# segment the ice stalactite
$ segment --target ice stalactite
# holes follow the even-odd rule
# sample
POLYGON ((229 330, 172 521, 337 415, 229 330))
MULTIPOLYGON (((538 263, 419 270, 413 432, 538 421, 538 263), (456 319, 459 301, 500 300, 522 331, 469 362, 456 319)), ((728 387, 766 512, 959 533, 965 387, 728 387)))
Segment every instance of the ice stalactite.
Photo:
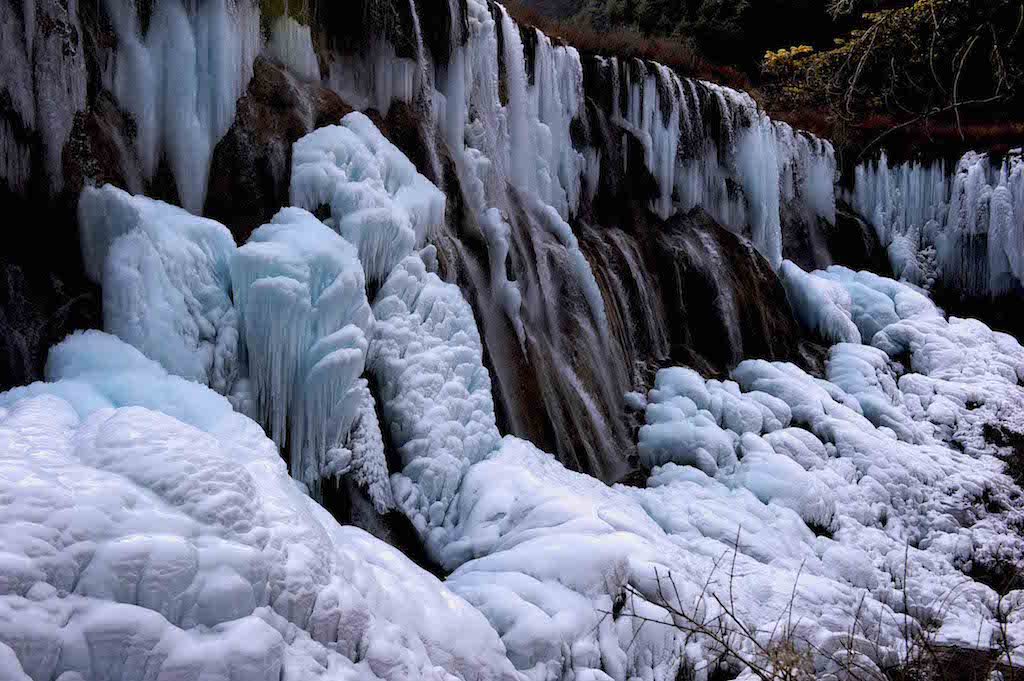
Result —
POLYGON ((276 19, 271 30, 270 38, 266 47, 266 54, 283 65, 296 75, 307 81, 318 81, 320 77, 319 63, 313 47, 310 27, 302 25, 293 18, 284 14, 276 19))
POLYGON ((1024 286, 1024 152, 1018 148, 999 159, 989 154, 971 152, 965 155, 951 168, 941 161, 931 163, 913 162, 891 165, 884 154, 876 161, 863 164, 856 169, 853 188, 847 193, 851 204, 875 229, 882 244, 887 247, 896 275, 929 288, 938 280, 968 295, 998 295, 1024 286))
POLYGON ((79 112, 86 108, 88 79, 85 50, 79 39, 83 32, 79 17, 78 2, 42 3, 31 1, 6 2, 0 10, 0 69, 4 74, 4 110, 0 116, 0 181, 16 194, 24 194, 35 169, 41 171, 40 178, 55 194, 64 188, 64 151, 79 112), (33 158, 36 147, 41 152, 34 168, 33 158))
POLYGON ((365 408, 365 385, 358 380, 363 374, 373 319, 366 297, 364 272, 354 247, 306 211, 296 208, 283 209, 272 222, 257 229, 245 246, 239 248, 231 264, 235 300, 242 326, 257 418, 278 445, 289 450, 292 476, 305 483, 316 498, 322 478, 347 471, 353 453, 346 447, 350 433, 365 408))
POLYGON ((137 151, 145 177, 152 178, 162 157, 166 156, 175 179, 182 206, 195 213, 203 209, 213 148, 234 121, 236 102, 244 92, 252 75, 252 66, 263 45, 258 4, 249 0, 213 0, 197 3, 168 0, 154 1, 145 33, 134 3, 108 0, 104 4, 118 40, 117 50, 111 53, 104 83, 135 121, 137 151))
POLYGON ((834 182, 837 169, 833 147, 827 141, 794 130, 787 124, 771 120, 747 94, 706 82, 682 78, 661 64, 590 56, 594 61, 587 93, 599 101, 610 120, 637 139, 643 150, 643 164, 657 185, 650 208, 663 219, 700 206, 722 224, 747 236, 776 269, 782 262, 782 203, 790 204, 806 223, 820 219, 835 222, 834 182), (598 89, 606 89, 608 94, 597 94, 598 89))

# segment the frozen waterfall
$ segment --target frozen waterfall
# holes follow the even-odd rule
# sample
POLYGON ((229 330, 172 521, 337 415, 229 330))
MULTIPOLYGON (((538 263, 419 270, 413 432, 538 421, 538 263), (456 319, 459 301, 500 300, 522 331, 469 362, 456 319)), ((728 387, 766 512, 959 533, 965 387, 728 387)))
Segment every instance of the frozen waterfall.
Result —
POLYGON ((998 295, 1024 287, 1024 151, 1016 149, 999 158, 990 154, 968 152, 953 166, 940 161, 928 163, 914 161, 891 165, 884 154, 876 161, 860 165, 856 170, 853 188, 848 193, 849 202, 875 229, 883 246, 887 247, 896 275, 914 283, 929 287, 939 280, 952 289, 971 295, 998 295))

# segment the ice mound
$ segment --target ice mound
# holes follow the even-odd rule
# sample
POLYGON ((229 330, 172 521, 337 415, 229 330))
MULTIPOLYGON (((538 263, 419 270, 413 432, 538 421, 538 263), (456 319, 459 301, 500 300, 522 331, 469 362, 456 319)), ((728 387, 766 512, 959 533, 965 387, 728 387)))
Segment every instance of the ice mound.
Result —
POLYGON ((256 423, 232 411, 227 400, 204 387, 173 376, 112 337, 94 332, 73 337, 54 352, 49 365, 63 380, 0 395, 0 569, 4 586, 0 600, 0 665, 15 678, 149 679, 158 676, 218 679, 322 678, 327 679, 518 679, 495 632, 476 610, 394 549, 355 528, 341 527, 291 480, 275 447, 256 423), (176 413, 197 417, 198 428, 168 415, 176 413), (106 399, 106 404, 81 398, 89 391, 106 399))
POLYGON ((356 247, 369 281, 381 283, 400 261, 424 243, 428 231, 444 222, 446 196, 416 170, 404 154, 388 141, 365 115, 355 112, 346 116, 339 126, 329 126, 318 129, 296 142, 293 151, 290 197, 292 205, 314 211, 325 205, 330 209, 330 225, 356 247))
POLYGON ((447 542, 453 520, 449 513, 466 468, 492 453, 500 445, 500 435, 496 427, 490 379, 482 359, 482 347, 472 310, 457 286, 443 282, 429 270, 419 256, 411 256, 402 261, 381 288, 374 306, 376 325, 369 366, 378 383, 382 414, 391 440, 401 458, 402 468, 392 479, 397 502, 423 536, 429 552, 436 557, 447 542))
POLYGON ((228 229, 219 223, 192 215, 177 207, 143 197, 131 195, 109 184, 101 188, 86 187, 78 203, 83 259, 87 275, 103 289, 104 328, 157 361, 170 372, 207 385, 224 395, 230 392, 237 377, 238 322, 231 296, 230 261, 236 245, 228 229))
MULTIPOLYGON (((231 263, 235 302, 243 328, 256 414, 276 443, 290 450, 292 476, 308 485, 314 496, 318 496, 321 478, 347 471, 353 453, 346 446, 350 431, 365 410, 365 386, 358 382, 363 373, 373 317, 366 299, 364 274, 354 247, 306 211, 288 207, 279 212, 270 223, 255 230, 246 245, 238 249, 231 263)), ((376 465, 384 465, 382 450, 376 465)))
POLYGON ((705 380, 692 370, 677 367, 661 370, 649 395, 645 425, 639 430, 638 453, 644 466, 654 468, 670 464, 693 467, 729 487, 744 487, 765 504, 773 503, 792 509, 809 525, 831 533, 838 529, 835 499, 826 484, 810 475, 784 452, 777 454, 771 442, 763 437, 770 433, 781 432, 791 424, 792 410, 785 401, 765 392, 742 393, 738 384, 732 381, 705 380))
MULTIPOLYGON (((732 381, 707 380, 682 367, 663 370, 647 397, 647 425, 641 430, 638 454, 653 469, 645 489, 611 486, 567 470, 556 459, 513 437, 498 441, 490 392, 470 308, 456 288, 439 281, 415 255, 402 262, 385 284, 374 310, 378 321, 370 366, 379 386, 382 411, 404 466, 392 479, 399 505, 424 536, 431 556, 452 573, 446 584, 483 612, 501 636, 511 661, 531 678, 558 679, 568 669, 585 678, 674 678, 680 667, 716 657, 711 641, 641 620, 672 621, 664 605, 713 618, 721 615, 710 597, 699 598, 705 586, 724 600, 733 589, 738 617, 760 637, 786 624, 790 599, 801 637, 818 647, 835 650, 856 622, 856 634, 871 641, 877 665, 902 646, 902 616, 892 609, 906 599, 917 619, 942 616, 941 641, 987 645, 995 629, 995 592, 964 574, 1024 549, 1010 528, 1022 519, 1019 490, 1005 474, 992 446, 971 454, 949 447, 942 409, 916 411, 904 387, 917 384, 879 349, 851 343, 833 348, 827 380, 812 378, 793 366, 754 361, 741 364, 732 381), (915 577, 904 585, 905 570, 915 577)), ((850 281, 891 303, 844 307, 857 332, 869 329, 868 310, 909 320, 941 320, 925 296, 894 281, 850 276, 850 281)), ((828 672, 830 661, 820 656, 817 671, 828 672)))

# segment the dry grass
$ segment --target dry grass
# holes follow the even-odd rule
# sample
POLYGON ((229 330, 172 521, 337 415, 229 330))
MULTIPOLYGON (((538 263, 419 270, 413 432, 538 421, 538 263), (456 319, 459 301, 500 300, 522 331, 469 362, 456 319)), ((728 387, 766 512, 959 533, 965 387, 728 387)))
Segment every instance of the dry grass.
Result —
MULTIPOLYGON (((1012 606, 1000 595, 995 612, 999 630, 991 641, 981 641, 981 630, 975 647, 952 647, 938 642, 937 635, 943 619, 960 592, 955 587, 939 601, 926 608, 911 607, 907 594, 911 576, 908 547, 905 555, 902 582, 903 601, 891 609, 879 610, 874 617, 866 617, 868 596, 866 591, 851 617, 850 629, 823 648, 806 636, 800 620, 794 620, 794 607, 800 575, 798 571, 786 609, 771 632, 761 631, 741 618, 735 602, 736 550, 727 551, 715 563, 695 603, 686 608, 673 574, 655 571, 656 594, 642 593, 629 584, 604 617, 633 619, 636 626, 635 640, 644 626, 667 627, 683 635, 685 644, 702 639, 714 669, 749 670, 758 681, 810 681, 819 678, 822 665, 830 671, 825 677, 847 681, 988 681, 995 672, 1005 681, 1021 679, 1007 627, 1012 618, 1012 606), (903 637, 892 647, 883 646, 880 638, 887 615, 903 637), (643 599, 664 609, 667 618, 653 618, 640 613, 635 604, 643 599), (727 570, 727 591, 722 595, 709 588, 716 573, 727 570)), ((692 662, 681 658, 678 678, 694 678, 692 662)))
POLYGON ((689 42, 682 39, 650 37, 631 29, 618 29, 611 31, 600 31, 586 23, 574 21, 561 21, 548 16, 518 0, 505 0, 502 4, 519 24, 535 26, 549 36, 561 38, 584 54, 613 55, 622 58, 637 58, 659 62, 676 70, 680 75, 707 80, 750 92, 753 88, 750 79, 738 69, 728 66, 714 63, 703 58, 689 42))

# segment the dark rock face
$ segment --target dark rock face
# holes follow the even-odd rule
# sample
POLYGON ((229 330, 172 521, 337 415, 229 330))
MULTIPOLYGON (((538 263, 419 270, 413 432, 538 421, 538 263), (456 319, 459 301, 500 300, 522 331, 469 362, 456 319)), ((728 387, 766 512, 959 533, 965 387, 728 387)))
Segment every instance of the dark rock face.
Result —
POLYGON ((673 321, 669 329, 671 363, 687 364, 709 375, 725 374, 745 358, 760 358, 792 361, 814 373, 819 373, 813 344, 794 317, 783 287, 768 262, 746 241, 720 226, 700 210, 669 222, 666 229, 659 232, 655 244, 655 254, 667 317, 673 321))
POLYGON ((263 58, 258 58, 254 65, 254 74, 246 93, 238 102, 235 123, 214 150, 204 214, 228 226, 238 243, 244 243, 255 228, 269 221, 281 207, 288 204, 292 148, 293 143, 316 128, 337 123, 352 109, 328 88, 300 83, 279 66, 263 58))
POLYGON ((867 270, 886 276, 891 276, 891 269, 887 255, 872 227, 860 219, 849 205, 841 200, 837 207, 837 220, 833 226, 822 219, 810 224, 806 219, 791 215, 792 209, 788 206, 783 205, 783 257, 794 262, 806 271, 826 268, 831 265, 840 265, 856 270, 867 270))

